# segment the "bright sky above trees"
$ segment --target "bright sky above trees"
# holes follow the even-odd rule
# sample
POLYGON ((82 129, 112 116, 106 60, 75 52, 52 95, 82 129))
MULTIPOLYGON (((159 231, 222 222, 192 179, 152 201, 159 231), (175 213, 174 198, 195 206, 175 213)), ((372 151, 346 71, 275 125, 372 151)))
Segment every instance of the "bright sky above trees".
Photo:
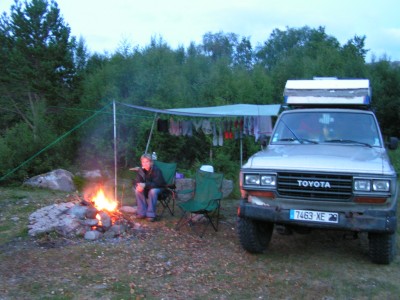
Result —
MULTIPOLYGON (((71 27, 73 36, 84 38, 90 51, 102 52, 107 51, 112 53, 125 41, 132 45, 142 47, 148 45, 152 37, 162 37, 173 49, 181 45, 187 47, 191 41, 200 43, 203 35, 208 32, 231 32, 243 37, 250 37, 253 47, 267 40, 273 29, 278 28, 283 30, 287 27, 299 28, 307 25, 313 29, 323 25, 327 34, 334 36, 342 45, 355 35, 366 36, 366 49, 370 49, 367 59, 368 61, 373 53, 377 59, 386 54, 391 61, 400 61, 400 20, 397 12, 398 0, 355 0, 351 1, 311 0, 304 1, 292 0, 271 1, 259 0, 195 0, 191 1, 175 0, 166 1, 162 0, 136 1, 132 0, 56 0, 67 24, 71 27)), ((1 0, 0 11, 9 13, 13 0, 1 0)))

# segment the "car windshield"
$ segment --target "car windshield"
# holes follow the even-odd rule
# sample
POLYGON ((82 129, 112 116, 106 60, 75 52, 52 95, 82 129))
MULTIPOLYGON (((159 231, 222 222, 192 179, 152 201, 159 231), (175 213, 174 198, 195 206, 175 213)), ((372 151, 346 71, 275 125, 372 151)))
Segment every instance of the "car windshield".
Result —
POLYGON ((373 115, 368 113, 336 112, 300 112, 285 114, 281 116, 271 139, 271 144, 293 143, 310 144, 330 143, 345 144, 357 144, 370 147, 375 146, 381 146, 381 142, 379 132, 376 121, 373 115))

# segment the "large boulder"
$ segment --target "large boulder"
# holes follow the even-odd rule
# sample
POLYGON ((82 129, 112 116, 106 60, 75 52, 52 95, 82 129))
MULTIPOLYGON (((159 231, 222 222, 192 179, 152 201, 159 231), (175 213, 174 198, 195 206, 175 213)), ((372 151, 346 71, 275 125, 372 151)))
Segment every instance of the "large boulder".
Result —
POLYGON ((28 186, 46 188, 54 190, 58 190, 62 191, 71 192, 77 190, 73 182, 73 174, 70 172, 62 169, 58 169, 53 171, 43 174, 35 176, 26 180, 23 184, 28 186))

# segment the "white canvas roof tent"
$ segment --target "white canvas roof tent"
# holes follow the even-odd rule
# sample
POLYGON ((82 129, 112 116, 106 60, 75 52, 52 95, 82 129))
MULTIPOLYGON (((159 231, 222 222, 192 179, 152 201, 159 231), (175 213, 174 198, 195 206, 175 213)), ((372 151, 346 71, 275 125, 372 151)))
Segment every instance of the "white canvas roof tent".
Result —
POLYGON ((325 105, 338 105, 343 106, 347 105, 352 106, 369 106, 371 102, 371 91, 369 81, 368 79, 336 79, 328 78, 330 79, 318 78, 320 79, 308 80, 288 80, 284 90, 284 103, 290 106, 325 105))

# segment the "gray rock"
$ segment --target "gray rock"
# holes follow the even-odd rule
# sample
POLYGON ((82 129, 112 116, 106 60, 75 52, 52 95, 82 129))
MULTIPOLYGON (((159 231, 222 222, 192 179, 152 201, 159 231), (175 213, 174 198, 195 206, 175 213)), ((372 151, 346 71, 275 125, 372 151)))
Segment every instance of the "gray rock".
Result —
POLYGON ((85 239, 90 240, 96 240, 100 238, 101 236, 102 238, 102 233, 99 233, 101 232, 95 230, 91 230, 91 231, 86 232, 84 236, 85 239))
POLYGON ((83 220, 79 220, 79 222, 81 225, 88 226, 94 226, 98 225, 99 221, 100 220, 94 219, 87 219, 83 220))
POLYGON ((87 206, 84 206, 77 204, 74 206, 65 213, 67 213, 76 216, 76 217, 81 219, 85 218, 88 208, 87 206))
POLYGON ((69 192, 77 190, 73 182, 73 174, 70 172, 62 169, 58 169, 53 171, 43 174, 35 176, 26 180, 23 184, 26 185, 35 187, 48 188, 48 189, 64 191, 69 192))
POLYGON ((104 237, 107 238, 112 238, 117 237, 124 233, 125 233, 126 229, 124 225, 113 225, 111 228, 104 233, 104 237))
POLYGON ((105 212, 101 211, 97 214, 99 214, 101 221, 102 226, 107 230, 111 227, 112 223, 110 216, 105 212))
POLYGON ((136 214, 137 210, 137 208, 135 205, 134 207, 130 206, 123 206, 120 208, 120 212, 130 214, 136 214))
POLYGON ((88 207, 86 211, 85 217, 91 219, 95 219, 98 212, 98 210, 94 207, 88 207))

